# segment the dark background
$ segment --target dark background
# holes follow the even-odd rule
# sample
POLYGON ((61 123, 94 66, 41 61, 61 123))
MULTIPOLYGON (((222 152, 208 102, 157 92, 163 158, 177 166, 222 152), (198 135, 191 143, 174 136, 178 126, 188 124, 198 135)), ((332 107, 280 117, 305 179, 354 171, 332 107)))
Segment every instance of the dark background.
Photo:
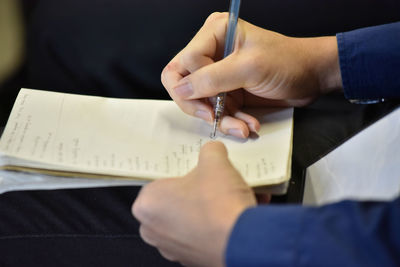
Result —
MULTIPOLYGON (((24 64, 14 76, 0 86, 0 126, 4 126, 18 91, 22 87, 78 93, 119 97, 158 98, 169 98, 160 81, 161 70, 174 55, 185 46, 211 12, 228 10, 229 1, 215 0, 149 0, 143 1, 121 0, 23 0, 27 38, 24 64)), ((162 259, 155 250, 143 244, 138 235, 138 224, 131 216, 129 210, 139 188, 131 187, 12 192, 0 195, 0 248, 2 252, 0 266, 167 266, 167 262, 162 259)), ((291 36, 312 36, 329 35, 362 27, 400 21, 400 1, 377 0, 243 0, 240 17, 259 26, 291 36)), ((398 100, 374 105, 350 105, 341 94, 331 94, 323 97, 308 107, 295 109, 294 120, 293 161, 293 177, 287 195, 274 198, 274 202, 301 202, 304 169, 359 131, 398 106, 398 100)))
MULTIPOLYGON (((0 89, 1 108, 0 122, 4 124, 19 87, 23 87, 110 96, 152 98, 169 98, 162 86, 159 78, 162 69, 173 56, 187 44, 201 26, 209 14, 215 11, 226 11, 230 2, 226 0, 168 0, 150 0, 144 1, 122 0, 23 0, 27 34, 26 53, 26 62, 16 77, 5 84, 0 89)), ((362 27, 392 22, 400 20, 400 2, 395 0, 382 0, 378 1, 364 0, 271 0, 267 1, 257 0, 243 0, 240 17, 258 26, 292 36, 312 36, 329 35, 362 27)))

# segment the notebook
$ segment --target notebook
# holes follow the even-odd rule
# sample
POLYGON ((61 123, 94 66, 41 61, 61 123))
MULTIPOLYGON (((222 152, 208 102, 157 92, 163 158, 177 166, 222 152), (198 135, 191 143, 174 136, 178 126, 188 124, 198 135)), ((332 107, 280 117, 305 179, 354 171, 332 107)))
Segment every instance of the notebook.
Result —
MULTIPOLYGON (((148 181, 170 177, 183 176, 196 166, 201 146, 210 140, 211 125, 201 120, 183 113, 173 101, 161 100, 121 99, 63 93, 21 88, 0 141, 1 170, 32 172, 58 176, 112 179, 131 179, 141 181, 148 181)), ((293 108, 286 109, 250 109, 246 111, 258 118, 261 124, 260 131, 247 139, 240 139, 218 133, 217 139, 226 145, 231 162, 251 187, 259 187, 284 184, 290 179, 293 124, 293 108)))

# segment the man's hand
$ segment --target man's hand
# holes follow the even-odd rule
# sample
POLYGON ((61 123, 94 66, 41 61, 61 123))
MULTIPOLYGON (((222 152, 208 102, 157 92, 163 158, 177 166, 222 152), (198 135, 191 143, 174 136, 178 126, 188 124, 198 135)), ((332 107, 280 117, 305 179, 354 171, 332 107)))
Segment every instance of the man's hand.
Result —
POLYGON ((144 241, 157 248, 164 257, 173 261, 178 261, 184 265, 197 266, 224 266, 224 252, 230 232, 239 215, 247 208, 257 204, 254 194, 228 160, 226 148, 219 142, 211 142, 204 145, 200 152, 198 166, 184 177, 158 180, 147 185, 142 189, 132 208, 133 214, 141 224, 140 233, 144 241))
POLYGON ((228 92, 225 109, 226 113, 221 122, 220 129, 224 133, 243 138, 248 136, 250 131, 257 131, 260 123, 253 117, 243 112, 242 108, 246 106, 299 106, 306 105, 319 95, 341 87, 341 81, 336 38, 332 37, 310 38, 292 38, 257 27, 242 20, 238 22, 236 45, 232 54, 221 60, 223 52, 228 13, 214 13, 207 20, 203 26, 192 40, 164 69, 161 76, 163 84, 173 99, 184 112, 212 123, 213 111, 209 99, 221 92, 228 92))

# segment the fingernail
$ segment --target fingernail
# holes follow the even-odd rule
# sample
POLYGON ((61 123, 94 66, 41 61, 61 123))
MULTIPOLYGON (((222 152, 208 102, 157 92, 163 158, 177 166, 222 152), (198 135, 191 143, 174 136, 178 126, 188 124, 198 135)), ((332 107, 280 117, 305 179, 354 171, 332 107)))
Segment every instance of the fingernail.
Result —
POLYGON ((199 111, 196 111, 194 115, 197 117, 207 121, 211 121, 212 117, 210 113, 210 112, 202 110, 197 110, 199 111))
POLYGON ((245 137, 243 131, 239 129, 233 128, 229 129, 228 130, 228 134, 231 135, 243 138, 245 137))
POLYGON ((257 132, 256 133, 258 132, 258 128, 257 130, 255 124, 249 123, 251 124, 248 124, 249 129, 253 132, 257 132))
POLYGON ((187 82, 174 88, 175 93, 179 96, 183 98, 186 98, 192 95, 193 93, 193 89, 191 85, 191 83, 187 82))

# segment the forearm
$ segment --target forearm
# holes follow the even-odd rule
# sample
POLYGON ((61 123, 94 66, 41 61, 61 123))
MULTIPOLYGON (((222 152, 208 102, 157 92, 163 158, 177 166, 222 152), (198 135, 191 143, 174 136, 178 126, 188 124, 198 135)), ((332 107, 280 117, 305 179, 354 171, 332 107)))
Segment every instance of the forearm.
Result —
POLYGON ((327 93, 337 89, 343 90, 347 99, 361 99, 400 98, 400 76, 395 74, 400 73, 400 22, 395 23, 365 28, 343 33, 340 33, 335 36, 312 38, 301 38, 300 42, 305 52, 308 56, 307 68, 311 71, 312 75, 316 76, 319 81, 319 89, 321 93, 327 93))
POLYGON ((303 47, 303 49, 307 54, 307 62, 306 66, 312 73, 312 75, 316 76, 318 81, 319 91, 323 94, 328 93, 335 90, 342 90, 342 81, 339 62, 338 47, 335 35, 325 37, 303 38, 302 37, 300 42, 303 47))

